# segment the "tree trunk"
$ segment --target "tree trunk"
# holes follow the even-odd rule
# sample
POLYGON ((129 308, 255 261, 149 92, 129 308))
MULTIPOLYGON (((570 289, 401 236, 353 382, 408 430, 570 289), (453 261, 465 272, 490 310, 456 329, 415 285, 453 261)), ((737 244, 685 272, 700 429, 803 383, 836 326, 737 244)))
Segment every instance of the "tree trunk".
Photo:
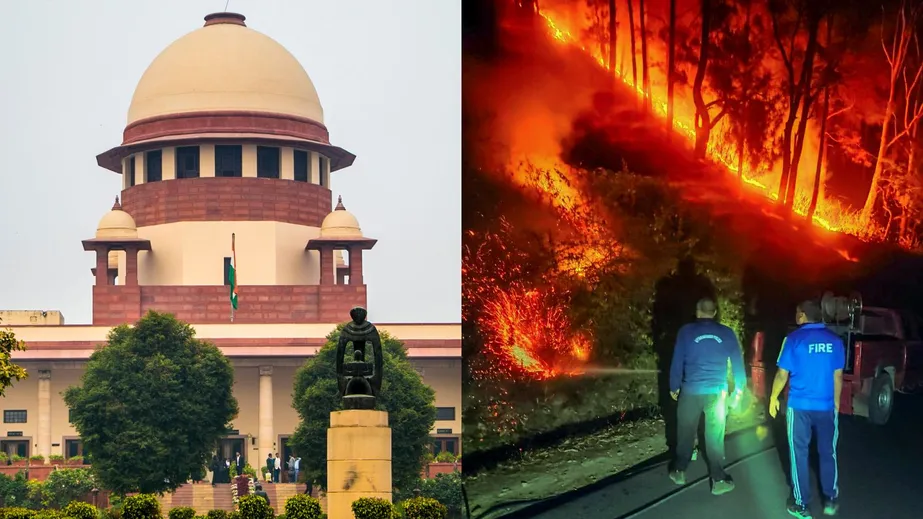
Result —
POLYGON ((738 161, 737 165, 738 173, 738 186, 741 193, 742 193, 743 188, 744 163, 746 144, 746 118, 738 132, 738 140, 737 144, 738 152, 738 161))
POLYGON ((616 71, 617 29, 616 22, 616 0, 609 0, 609 43, 608 64, 610 73, 615 77, 616 71))
MULTIPOLYGON (((891 128, 891 121, 895 117, 896 103, 895 95, 904 70, 908 47, 911 40, 915 38, 916 23, 918 19, 919 13, 909 9, 907 3, 902 1, 896 13, 896 25, 889 51, 884 39, 884 29, 882 29, 882 47, 891 67, 891 72, 889 86, 889 96, 883 120, 881 136, 874 171, 866 201, 861 212, 861 222, 867 226, 871 221, 881 188, 881 179, 884 167, 884 162, 888 154, 891 142, 889 135, 891 128)), ((910 96, 909 91, 906 96, 910 96)))
POLYGON ((798 174, 798 169, 803 148, 807 123, 810 116, 811 98, 811 88, 813 73, 813 65, 816 54, 821 16, 813 13, 808 25, 808 38, 802 70, 802 105, 795 142, 791 160, 788 179, 786 207, 792 209, 796 195, 796 185, 798 174))
POLYGON ((693 85, 693 96, 696 109, 695 128, 695 143, 694 154, 696 158, 705 158, 711 126, 711 122, 707 107, 702 94, 702 88, 708 62, 708 54, 710 34, 711 0, 701 0, 701 42, 699 59, 693 85))
MULTIPOLYGON (((904 244, 905 242, 912 210, 912 203, 902 204, 901 219, 898 238, 898 244, 904 244)), ((912 142, 908 156, 907 165, 907 175, 917 175, 916 164, 915 166, 916 156, 916 141, 914 137, 912 142)))
POLYGON ((865 224, 869 224, 880 190, 880 182, 883 171, 884 164, 888 149, 890 122, 894 116, 895 106, 894 96, 897 79, 897 73, 892 70, 891 86, 889 90, 889 95, 883 120, 881 136, 875 167, 867 197, 861 213, 861 221, 865 224))
MULTIPOLYGON (((741 194, 743 191, 743 186, 744 166, 746 150, 746 137, 748 129, 748 101, 745 99, 742 106, 743 119, 740 125, 738 136, 738 187, 741 194)), ((744 41, 749 44, 750 38, 752 0, 748 0, 745 13, 746 19, 744 29, 744 41)), ((743 87, 743 92, 745 96, 750 94, 750 85, 749 76, 745 76, 743 87)))
POLYGON ((821 113, 821 122, 818 154, 811 200, 806 216, 809 223, 813 223, 813 218, 817 207, 821 184, 823 180, 822 175, 824 161, 826 154, 826 125, 829 108, 829 86, 824 87, 824 98, 821 113))
POLYGON ((639 0, 639 18, 641 45, 642 59, 643 93, 644 91, 644 107, 650 112, 652 108, 651 90, 649 70, 647 44, 646 25, 646 16, 644 0, 639 0))
POLYGON ((667 131, 668 139, 672 140, 672 135, 674 112, 674 84, 675 66, 676 10, 676 0, 670 0, 669 11, 669 27, 667 85, 667 131))
POLYGON ((632 85, 636 90, 638 85, 637 76, 636 47, 634 25, 633 0, 628 0, 627 3, 628 7, 630 40, 630 46, 632 69, 632 85))

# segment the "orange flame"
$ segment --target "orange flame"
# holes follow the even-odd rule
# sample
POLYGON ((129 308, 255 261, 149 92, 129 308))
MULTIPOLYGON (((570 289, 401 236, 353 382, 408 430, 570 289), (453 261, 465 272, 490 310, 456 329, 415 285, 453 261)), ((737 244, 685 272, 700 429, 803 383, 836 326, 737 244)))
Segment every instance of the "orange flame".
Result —
MULTIPOLYGON (((867 238, 870 234, 861 221, 858 211, 853 211, 834 200, 819 199, 813 218, 813 223, 827 230, 851 234, 861 238, 867 238)), ((728 172, 737 175, 738 155, 731 139, 717 128, 712 131, 706 154, 713 160, 725 166, 728 172)), ((601 49, 592 50, 583 44, 545 9, 538 13, 545 21, 552 37, 560 42, 575 46, 593 58, 600 67, 609 70, 601 49)), ((683 113, 679 106, 675 106, 673 127, 675 132, 686 137, 691 142, 695 141, 694 113, 683 113)), ((749 186, 758 190, 771 200, 778 201, 778 193, 752 175, 745 174, 740 178, 749 186)), ((793 209, 796 214, 806 216, 811 198, 810 193, 796 192, 793 209)), ((667 101, 665 96, 655 94, 652 87, 651 92, 651 104, 655 113, 664 118, 667 114, 667 101)), ((634 85, 625 72, 617 68, 616 77, 635 90, 639 97, 644 98, 645 94, 642 85, 634 85)), ((771 171, 764 165, 758 171, 757 177, 778 176, 781 172, 771 171)))
POLYGON ((582 364, 589 358, 590 338, 584 333, 571 333, 569 320, 562 305, 556 303, 554 290, 545 291, 514 289, 499 293, 497 298, 487 304, 482 322, 489 323, 488 329, 495 339, 487 344, 494 347, 492 353, 512 366, 539 379, 582 373, 582 364))
MULTIPOLYGON (((553 271, 537 282, 543 286, 539 289, 526 285, 534 282, 533 277, 522 274, 529 258, 510 245, 510 235, 504 231, 498 234, 488 232, 482 235, 472 230, 467 233, 472 242, 478 243, 477 248, 465 247, 463 262, 464 289, 466 301, 465 310, 477 313, 467 315, 465 319, 475 319, 484 345, 482 352, 489 361, 479 363, 480 368, 471 370, 476 377, 484 379, 497 376, 525 375, 536 380, 580 373, 591 352, 592 336, 584 331, 572 331, 573 327, 567 312, 571 299, 570 291, 547 284, 555 278, 553 271)), ((501 227, 509 231, 510 226, 501 218, 501 227)))

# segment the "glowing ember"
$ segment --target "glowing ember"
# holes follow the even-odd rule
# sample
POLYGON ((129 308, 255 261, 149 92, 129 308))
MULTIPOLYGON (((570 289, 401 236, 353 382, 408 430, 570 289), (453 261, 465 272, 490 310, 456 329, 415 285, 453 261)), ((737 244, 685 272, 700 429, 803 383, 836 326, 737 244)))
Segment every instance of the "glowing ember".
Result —
POLYGON ((475 314, 465 317, 476 321, 484 347, 482 352, 490 361, 482 364, 489 373, 476 373, 478 377, 491 378, 499 374, 520 375, 541 379, 581 373, 583 364, 590 358, 592 338, 588 333, 574 330, 567 312, 571 299, 569 291, 550 286, 544 286, 545 279, 555 274, 540 272, 527 275, 527 255, 511 248, 507 233, 509 225, 502 220, 503 234, 467 232, 479 244, 475 250, 465 246, 463 264, 465 306, 466 313, 478 308, 475 314), (544 285, 542 289, 526 287, 526 280, 544 285), (530 279, 537 275, 540 279, 530 279))
POLYGON ((499 359, 508 363, 508 368, 518 369, 539 378, 549 378, 565 374, 581 373, 582 363, 589 358, 590 339, 583 332, 572 333, 564 304, 569 299, 568 294, 552 289, 542 291, 517 288, 498 293, 496 298, 487 304, 480 322, 483 334, 493 339, 487 342, 488 350, 499 359))
MULTIPOLYGON (((863 238, 869 237, 869 231, 861 222, 857 211, 850 210, 834 200, 819 199, 813 219, 814 224, 825 229, 851 234, 863 238)), ((738 176, 738 155, 732 138, 722 131, 723 123, 712 130, 707 150, 708 155, 712 160, 725 166, 728 172, 738 176)), ((602 50, 595 44, 585 45, 569 31, 546 8, 539 13, 546 22, 552 37, 560 42, 576 46, 590 56, 604 69, 608 69, 602 50)), ((681 104, 677 103, 674 107, 674 131, 694 142, 695 138, 694 126, 695 112, 687 110, 684 114, 681 104)), ((759 191, 772 200, 778 200, 778 194, 752 175, 744 174, 742 178, 743 182, 759 191)), ((793 209, 796 214, 806 216, 810 203, 810 193, 803 190, 796 193, 793 209)), ((667 101, 664 95, 656 95, 657 88, 651 88, 651 104, 655 113, 665 119, 667 112, 667 101)), ((630 74, 617 68, 615 75, 627 85, 635 90, 640 98, 645 97, 642 85, 633 85, 630 74)), ((757 169, 757 177, 763 178, 775 175, 777 179, 780 173, 768 165, 761 165, 757 169)))

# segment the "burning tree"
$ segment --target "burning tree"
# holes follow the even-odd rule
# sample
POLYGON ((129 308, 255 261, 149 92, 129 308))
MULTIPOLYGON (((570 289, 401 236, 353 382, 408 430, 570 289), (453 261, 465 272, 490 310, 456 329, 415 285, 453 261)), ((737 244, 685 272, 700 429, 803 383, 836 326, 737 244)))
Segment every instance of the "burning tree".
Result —
MULTIPOLYGON (((923 5, 916 1, 902 0, 890 14, 886 9, 885 14, 893 16, 893 25, 889 30, 885 19, 882 24, 881 41, 885 57, 890 67, 888 97, 885 107, 880 141, 871 184, 862 212, 863 222, 870 222, 880 195, 884 192, 895 195, 902 212, 900 237, 904 240, 909 221, 914 213, 912 202, 919 202, 917 173, 918 167, 918 126, 923 113, 923 80, 923 59, 918 31, 923 15, 923 5), (898 178, 901 174, 898 164, 902 159, 894 157, 895 147, 900 144, 903 149, 904 178, 898 178), (886 180, 890 181, 886 187, 886 180)), ((889 215, 888 228, 894 215, 889 215)), ((884 209, 890 213, 887 202, 884 209)))
POLYGON ((779 182, 778 201, 790 211, 794 203, 798 169, 804 144, 804 139, 813 101, 812 84, 815 74, 814 63, 818 48, 818 33, 822 19, 830 8, 830 0, 770 0, 769 5, 775 43, 786 72, 787 112, 782 135, 782 169, 779 182))

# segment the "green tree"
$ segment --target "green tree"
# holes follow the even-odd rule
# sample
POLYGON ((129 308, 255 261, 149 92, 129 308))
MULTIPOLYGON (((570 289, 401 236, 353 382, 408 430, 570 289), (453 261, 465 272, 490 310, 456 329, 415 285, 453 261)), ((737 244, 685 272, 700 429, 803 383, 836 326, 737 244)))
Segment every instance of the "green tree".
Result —
MULTIPOLYGON (((413 484, 421 473, 424 456, 430 444, 430 433, 435 421, 434 390, 425 384, 409 362, 403 342, 381 331, 384 361, 381 397, 378 401, 378 409, 387 411, 392 432, 392 471, 393 487, 400 488, 413 484)), ((330 412, 343 409, 338 394, 335 368, 336 346, 342 325, 328 335, 326 345, 296 373, 293 400, 293 406, 300 415, 301 420, 292 439, 293 448, 302 458, 302 466, 308 480, 326 489, 327 432, 330 412)))
POLYGON ((87 497, 96 485, 90 470, 84 468, 56 470, 50 473, 47 479, 43 482, 40 494, 42 506, 47 508, 62 509, 71 502, 87 497))
POLYGON ((72 411, 72 420, 93 463, 93 469, 103 487, 122 495, 132 492, 159 493, 173 490, 188 480, 192 474, 207 463, 219 438, 226 433, 230 421, 237 415, 238 405, 232 394, 233 370, 229 360, 213 345, 196 339, 194 329, 170 315, 151 311, 132 327, 122 325, 110 331, 107 346, 96 350, 90 358, 80 387, 69 387, 64 394, 65 402, 72 411))
POLYGON ((26 349, 24 343, 16 338, 14 333, 8 329, 0 329, 0 397, 4 396, 6 388, 11 387, 15 381, 21 380, 27 377, 28 375, 25 369, 12 362, 11 357, 13 351, 23 351, 26 349))

